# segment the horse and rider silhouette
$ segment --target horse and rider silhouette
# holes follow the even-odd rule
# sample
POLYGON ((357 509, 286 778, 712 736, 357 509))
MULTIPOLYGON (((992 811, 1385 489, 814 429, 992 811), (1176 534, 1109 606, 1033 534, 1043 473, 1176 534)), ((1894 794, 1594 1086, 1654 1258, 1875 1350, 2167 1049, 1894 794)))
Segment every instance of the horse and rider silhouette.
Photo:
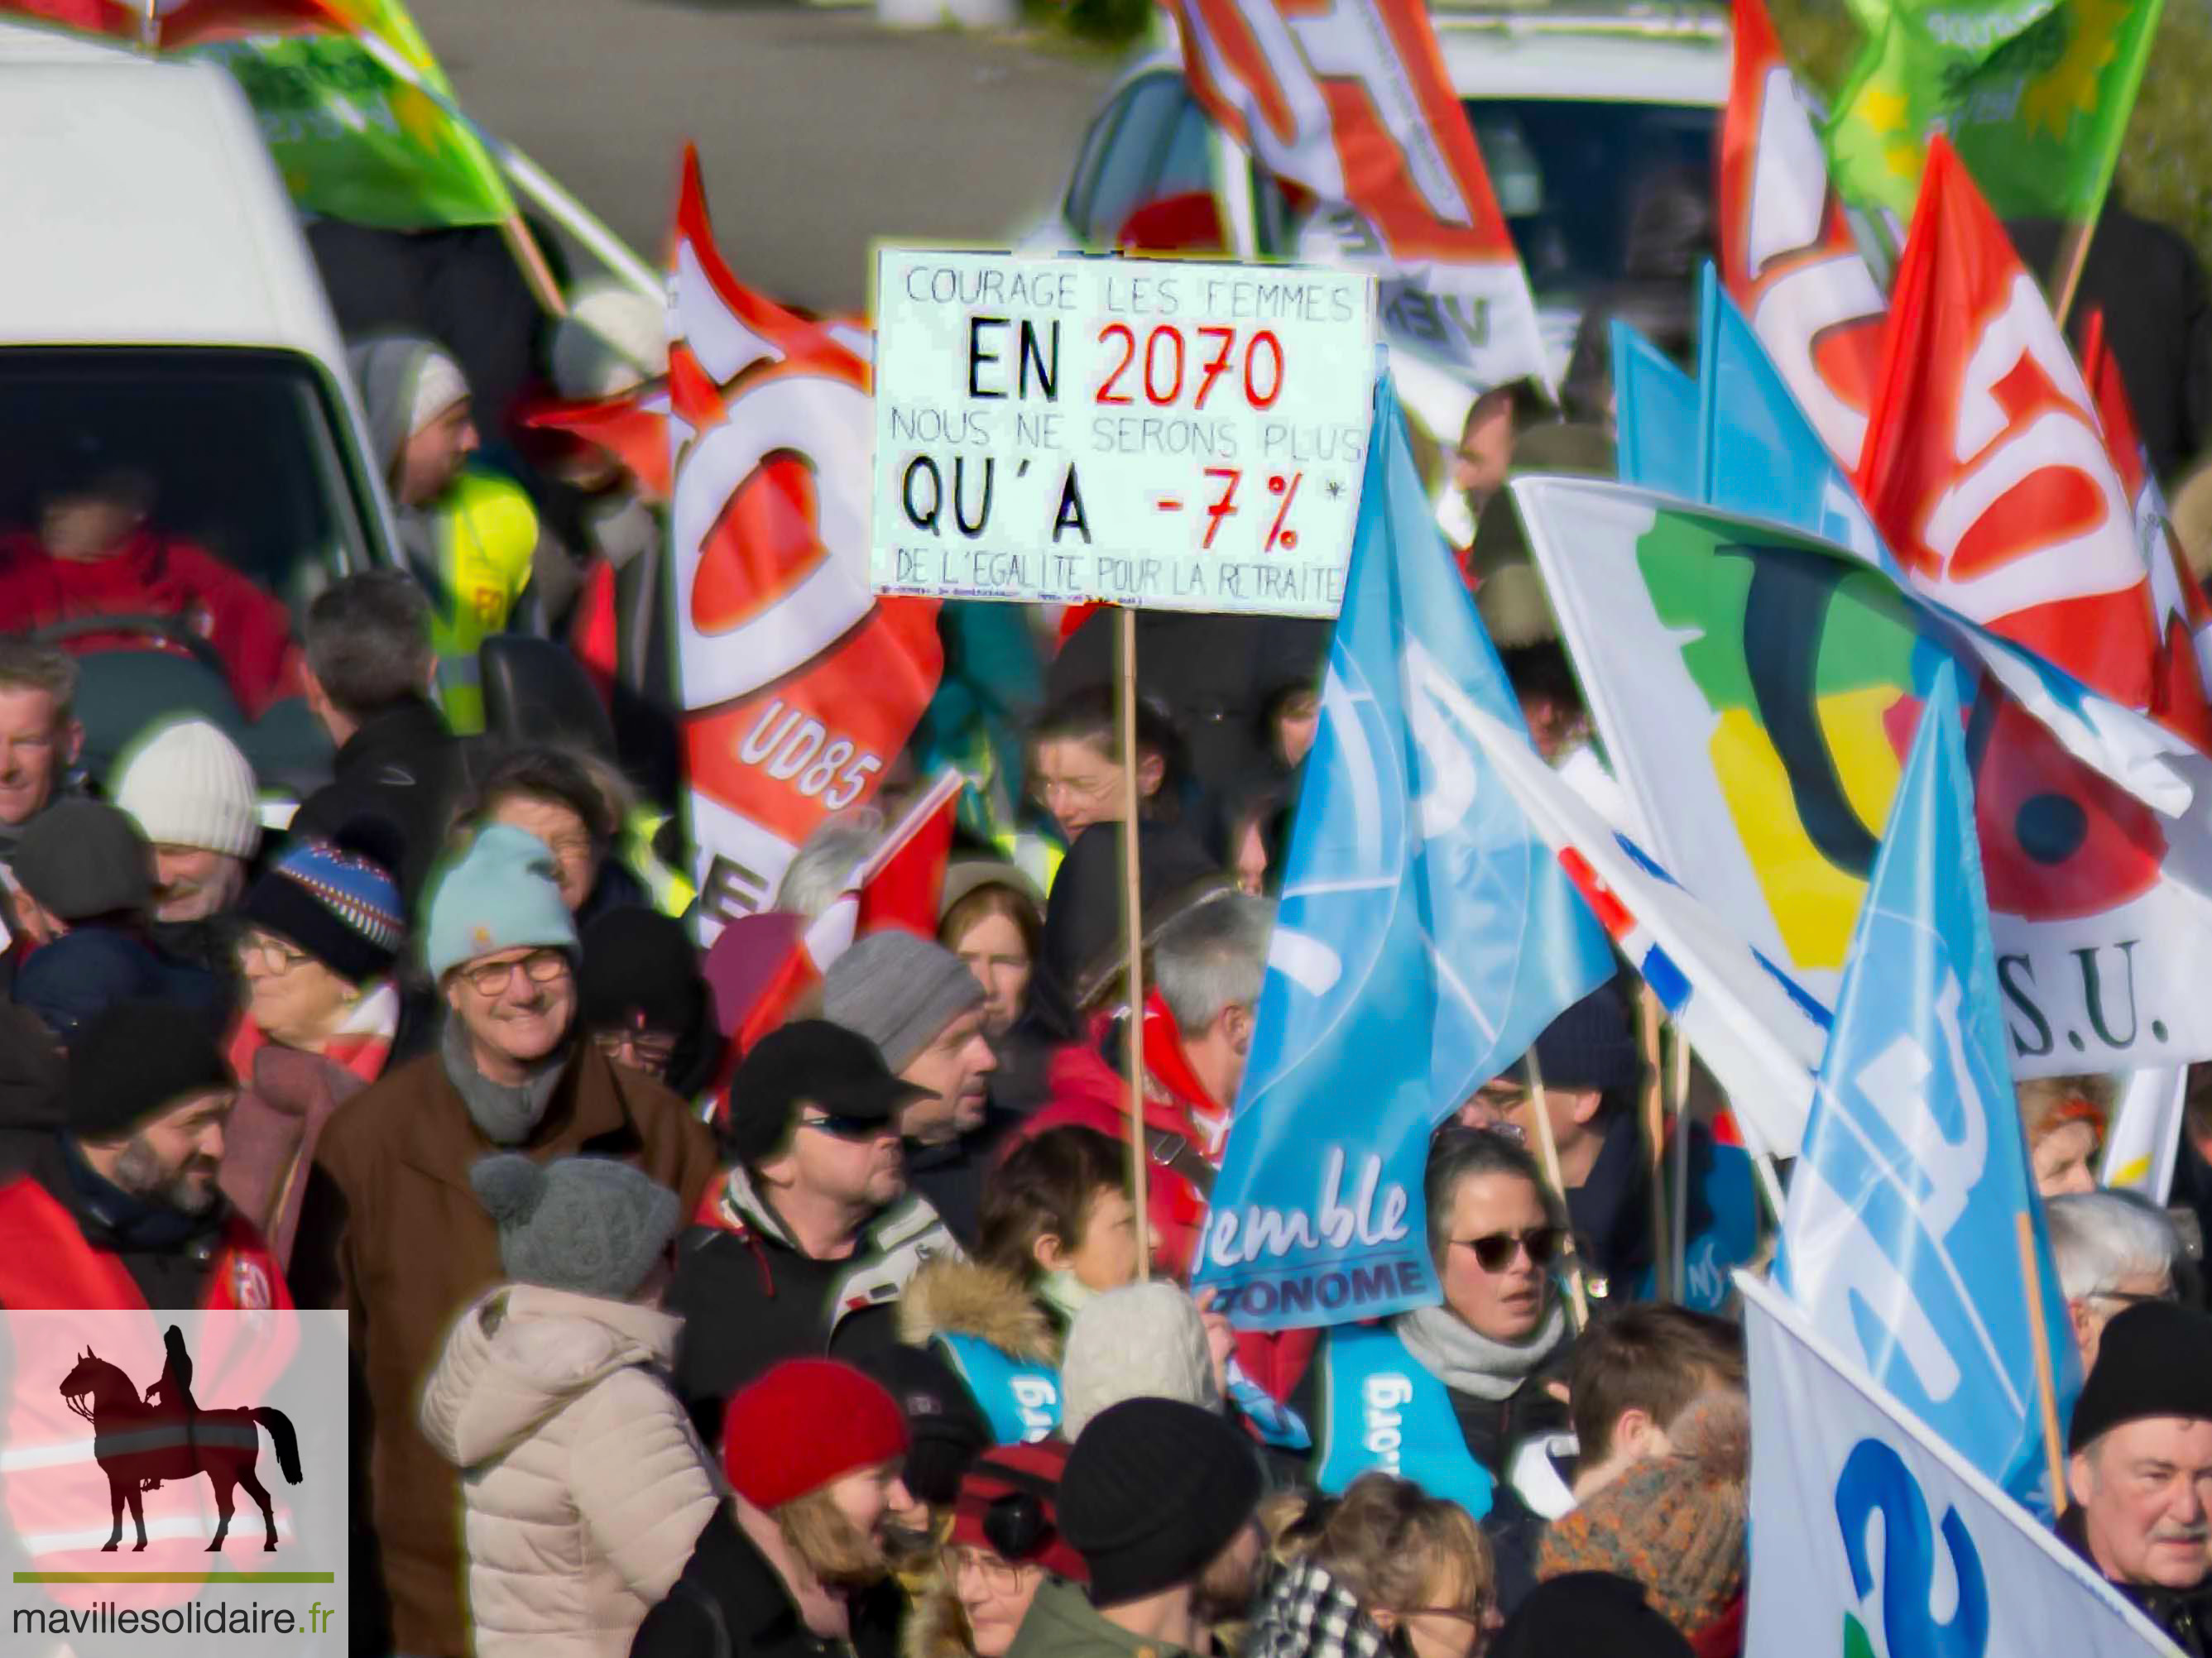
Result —
POLYGON ((144 1398, 127 1374, 87 1348, 58 1389, 70 1410, 94 1424, 94 1458, 107 1478, 114 1526, 102 1552, 118 1550, 126 1505, 136 1527, 135 1552, 148 1547, 141 1493, 169 1480, 189 1479, 205 1473, 213 1485, 220 1522, 206 1552, 220 1552, 233 1517, 234 1489, 241 1485, 263 1513, 265 1531, 264 1552, 276 1550, 277 1537, 270 1497, 254 1472, 259 1448, 255 1424, 267 1430, 286 1482, 297 1485, 302 1479, 296 1436, 289 1417, 272 1407, 202 1411, 191 1394, 192 1361, 179 1328, 173 1324, 165 1333, 167 1361, 160 1377, 144 1390, 144 1398))

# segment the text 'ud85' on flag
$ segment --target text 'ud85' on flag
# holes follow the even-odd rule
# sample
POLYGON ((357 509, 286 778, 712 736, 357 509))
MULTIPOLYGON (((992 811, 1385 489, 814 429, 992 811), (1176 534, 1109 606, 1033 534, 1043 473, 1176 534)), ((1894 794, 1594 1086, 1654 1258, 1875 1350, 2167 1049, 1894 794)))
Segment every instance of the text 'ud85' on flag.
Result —
POLYGON ((1253 1039, 1193 1278, 1239 1326, 1280 1329, 1375 1317, 1440 1299, 1426 1239, 1422 1179, 1431 1131, 1475 1089, 1518 1059, 1557 1014, 1611 976, 1613 963, 1597 922, 1486 760, 1475 728, 1484 713, 1528 737, 1502 666, 1428 508, 1387 375, 1381 380, 1343 605, 1331 644, 1320 723, 1286 855, 1283 890, 1253 1039))

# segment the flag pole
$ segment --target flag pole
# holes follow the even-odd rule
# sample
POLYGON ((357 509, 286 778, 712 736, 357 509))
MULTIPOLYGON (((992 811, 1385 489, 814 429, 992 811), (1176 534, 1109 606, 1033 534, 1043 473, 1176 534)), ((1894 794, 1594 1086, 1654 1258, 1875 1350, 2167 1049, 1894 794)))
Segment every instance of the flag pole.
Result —
POLYGON ((1118 708, 1123 771, 1122 786, 1123 908, 1126 944, 1126 973, 1129 1016, 1124 1035, 1122 1059, 1132 1168, 1132 1197, 1138 1233, 1137 1279, 1148 1280, 1152 1246, 1148 1207, 1148 1173, 1143 1108, 1143 1043, 1145 1017, 1142 947, 1139 761, 1137 744, 1137 608, 1127 604, 1119 608, 1118 708))
POLYGON ((2094 215, 2086 222, 2069 222, 2062 235, 2053 270, 2055 283, 2052 309, 2055 320, 2062 333, 2076 298, 2099 218, 2094 215))
POLYGON ((2042 1429, 2048 1465, 2054 1518, 2063 1514, 2068 1505, 2053 1376, 2032 1216, 2024 1208, 2016 1215, 2016 1232, 2034 1353, 2036 1377, 2042 1429))
POLYGON ((1665 1173, 1665 1131, 1662 1036, 1662 1011, 1657 996, 1646 983, 1639 996, 1641 1044, 1644 1071, 1640 1091, 1646 1157, 1652 1197, 1650 1218, 1652 1234, 1654 1270, 1657 1297, 1662 1301, 1680 1298, 1679 1272, 1672 1280, 1668 1275, 1671 1257, 1668 1248, 1668 1192, 1665 1173))
MULTIPOLYGON (((1567 1208, 1560 1160, 1549 1116, 1538 1058, 1533 1044, 1526 1054, 1530 1114, 1534 1122, 1543 1174, 1564 1215, 1567 1208)), ((1575 1327, 1578 1332, 1589 1323, 1589 1310, 1582 1267, 1577 1256, 1571 1224, 1565 1230, 1564 1251, 1567 1264, 1567 1286, 1575 1327)))
POLYGON ((1672 1148, 1673 1177, 1669 1184, 1673 1201, 1671 1248, 1672 1280, 1678 1301, 1686 1297, 1686 1256, 1689 1180, 1689 1090, 1691 1048, 1686 1035, 1678 1022, 1673 1028, 1672 1066, 1670 1076, 1674 1139, 1672 1148))

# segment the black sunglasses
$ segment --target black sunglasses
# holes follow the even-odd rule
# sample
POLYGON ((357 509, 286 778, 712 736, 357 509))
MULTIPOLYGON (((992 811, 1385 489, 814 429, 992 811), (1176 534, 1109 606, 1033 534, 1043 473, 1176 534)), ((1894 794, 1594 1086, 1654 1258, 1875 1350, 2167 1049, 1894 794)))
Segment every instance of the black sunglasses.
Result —
POLYGON ((818 1129, 838 1138, 860 1141, 872 1140, 896 1132, 896 1122, 891 1119, 855 1116, 818 1111, 816 1114, 800 1116, 798 1127, 818 1129))
POLYGON ((1496 1273, 1508 1268, 1519 1251, 1525 1250, 1532 1265, 1540 1269, 1548 1266, 1560 1248, 1563 1239, 1560 1228, 1547 1226, 1520 1232, 1498 1232, 1469 1239, 1450 1239, 1452 1245, 1470 1248, 1482 1271, 1496 1273))

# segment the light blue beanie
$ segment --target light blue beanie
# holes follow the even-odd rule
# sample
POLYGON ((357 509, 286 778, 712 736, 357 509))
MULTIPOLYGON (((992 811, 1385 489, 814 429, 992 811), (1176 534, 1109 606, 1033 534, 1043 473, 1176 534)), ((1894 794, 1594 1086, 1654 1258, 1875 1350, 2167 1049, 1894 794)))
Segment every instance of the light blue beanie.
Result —
POLYGON ((573 952, 578 948, 578 933, 556 884, 552 853, 537 836, 511 826, 495 823, 478 831, 463 854, 436 876, 428 900, 425 960, 432 977, 440 979, 453 968, 478 957, 520 946, 561 948, 573 952))

